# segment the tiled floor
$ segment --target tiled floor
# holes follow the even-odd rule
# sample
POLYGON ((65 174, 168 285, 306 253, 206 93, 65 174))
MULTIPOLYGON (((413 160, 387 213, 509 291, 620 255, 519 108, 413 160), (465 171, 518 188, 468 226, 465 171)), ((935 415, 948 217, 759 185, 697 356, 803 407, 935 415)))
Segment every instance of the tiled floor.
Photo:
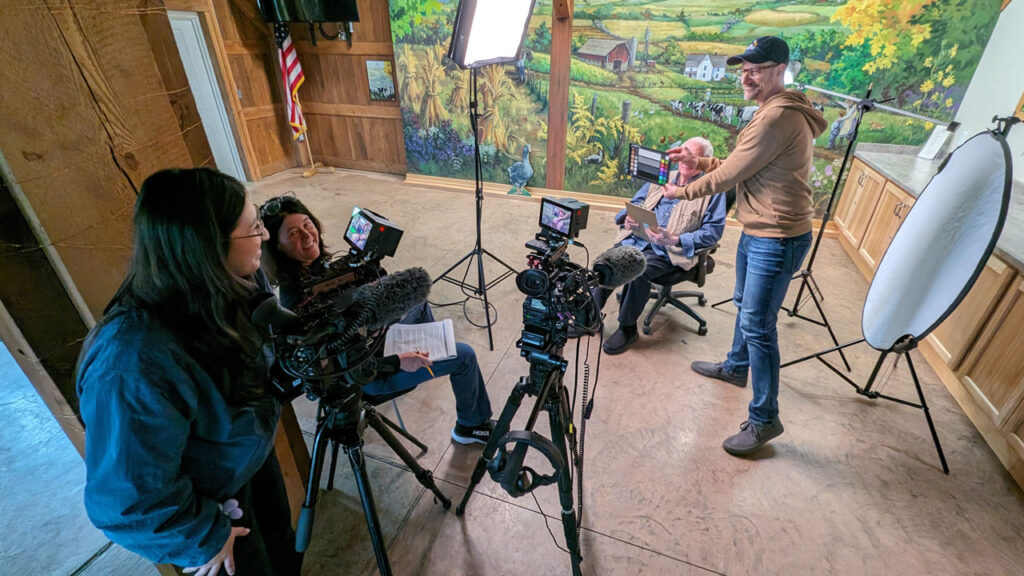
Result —
MULTIPOLYGON (((864 399, 819 364, 809 362, 783 370, 780 402, 786 433, 755 459, 736 459, 722 452, 720 444, 744 418, 751 391, 698 377, 687 368, 693 359, 722 359, 731 341, 734 308, 704 309, 710 334, 698 337, 683 314, 670 309, 655 320, 653 332, 623 356, 602 357, 595 406, 586 437, 583 536, 584 574, 1001 574, 1024 574, 1024 497, 919 354, 913 354, 951 469, 950 476, 942 475, 923 415, 916 409, 864 399)), ((515 500, 485 475, 462 518, 438 506, 373 432, 366 433, 369 472, 394 572, 402 575, 569 574, 569 558, 556 547, 563 542, 556 488, 550 486, 515 500)), ((3 498, 1 523, 19 528, 0 545, 0 573, 70 574, 104 547, 105 539, 89 527, 81 509, 82 465, 26 382, 17 389, 9 367, 3 374, 3 498), (39 542, 59 542, 60 554, 43 549, 39 542)), ((354 203, 380 212, 406 230, 397 256, 384 263, 393 271, 418 264, 435 276, 472 248, 474 206, 471 194, 413 188, 389 176, 343 172, 304 180, 295 175, 277 175, 254 188, 257 201, 293 189, 325 222, 327 243, 340 250, 343 229, 354 203)), ((342 462, 335 491, 322 494, 305 575, 372 574, 376 569, 352 475, 342 462)), ((455 501, 461 498, 481 449, 453 445, 448 438, 455 418, 451 389, 442 378, 397 400, 408 428, 431 448, 417 460, 436 475, 440 488, 455 501)), ((488 350, 486 331, 470 326, 460 305, 435 308, 435 315, 454 319, 457 337, 476 348, 496 413, 500 412, 515 382, 529 368, 514 345, 520 331, 522 297, 510 278, 488 292, 497 310, 493 352, 488 350)), ((826 308, 842 342, 859 337, 860 311, 868 286, 834 239, 824 241, 814 272, 826 296, 826 308)), ((537 203, 487 197, 484 208, 484 247, 520 269, 537 221, 537 203)), ((784 361, 828 347, 824 329, 783 316, 778 324, 784 361)), ((728 228, 705 291, 712 302, 731 296, 737 228, 728 228)), ((98 556, 85 574, 141 574, 142 567, 114 546, 98 556)), ((594 211, 581 238, 594 256, 609 246, 614 235, 609 213, 594 211)), ((912 399, 914 392, 904 362, 894 370, 886 364, 883 392, 912 399)), ((858 346, 849 354, 858 380, 864 382, 877 354, 858 346)), ((461 300, 457 287, 439 282, 430 297, 436 304, 461 300)), ((295 405, 307 434, 313 430, 314 405, 301 399, 295 405)), ((483 308, 470 304, 466 313, 479 324, 483 308)), ((528 399, 515 421, 521 426, 533 401, 528 399)), ((596 338, 591 347, 591 374, 596 373, 596 338)), ((573 262, 585 261, 583 249, 570 250, 573 262)), ((487 263, 487 278, 496 277, 499 267, 487 263)), ((572 387, 574 351, 567 351, 572 387)), ((614 319, 615 303, 605 309, 614 319)))

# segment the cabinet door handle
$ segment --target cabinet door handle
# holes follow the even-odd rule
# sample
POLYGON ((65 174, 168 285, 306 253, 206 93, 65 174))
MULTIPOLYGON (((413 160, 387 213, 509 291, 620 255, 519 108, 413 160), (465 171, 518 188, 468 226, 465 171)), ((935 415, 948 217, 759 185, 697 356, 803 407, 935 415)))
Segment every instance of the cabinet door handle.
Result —
POLYGON ((857 183, 858 186, 863 186, 863 183, 866 176, 866 172, 862 172, 858 178, 857 183))
POLYGON ((893 213, 896 218, 899 218, 899 214, 902 204, 901 200, 900 202, 899 200, 895 206, 894 204, 893 213))

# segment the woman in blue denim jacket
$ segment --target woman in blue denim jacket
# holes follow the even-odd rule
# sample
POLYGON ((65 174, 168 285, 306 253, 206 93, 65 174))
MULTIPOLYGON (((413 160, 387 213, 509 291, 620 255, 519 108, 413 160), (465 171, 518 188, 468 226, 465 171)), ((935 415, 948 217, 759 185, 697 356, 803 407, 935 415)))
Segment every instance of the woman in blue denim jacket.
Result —
POLYGON ((268 236, 241 183, 212 169, 158 171, 145 180, 139 192, 134 216, 135 242, 129 272, 85 344, 79 360, 77 387, 86 435, 86 468, 85 507, 92 522, 116 543, 155 562, 176 564, 191 574, 298 575, 289 507, 272 444, 281 406, 266 393, 267 365, 263 349, 264 335, 249 321, 251 297, 269 287, 259 270, 262 241, 268 236))

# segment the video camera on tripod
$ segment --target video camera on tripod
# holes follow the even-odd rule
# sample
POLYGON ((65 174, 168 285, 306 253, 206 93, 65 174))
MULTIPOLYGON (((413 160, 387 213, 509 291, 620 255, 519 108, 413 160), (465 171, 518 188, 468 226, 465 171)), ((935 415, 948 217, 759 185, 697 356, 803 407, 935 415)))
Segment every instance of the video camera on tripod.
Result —
POLYGON ((579 334, 596 334, 602 327, 599 307, 591 295, 597 286, 618 286, 631 280, 643 272, 647 262, 639 251, 630 247, 614 247, 596 258, 592 270, 571 262, 566 252, 570 244, 583 246, 574 240, 587 225, 589 205, 576 199, 556 199, 545 197, 542 201, 540 220, 541 232, 525 245, 533 252, 527 256, 528 267, 516 277, 517 287, 527 296, 523 304, 524 329, 517 345, 528 361, 532 353, 550 353, 563 347, 568 338, 568 328, 572 325, 579 334))
POLYGON ((562 353, 571 326, 581 335, 600 333, 602 326, 600 311, 593 294, 598 286, 615 286, 627 283, 643 272, 647 261, 640 251, 632 247, 616 246, 596 258, 592 269, 571 262, 566 252, 570 244, 586 248, 575 239, 588 222, 589 206, 577 200, 542 198, 540 231, 529 243, 528 268, 516 277, 517 286, 526 296, 523 306, 523 330, 517 346, 530 365, 529 375, 521 377, 509 397, 474 472, 456 514, 462 514, 475 487, 486 472, 513 497, 520 497, 541 486, 557 483, 562 511, 562 524, 575 575, 579 576, 582 558, 579 547, 580 525, 573 501, 573 477, 578 482, 582 493, 582 469, 585 422, 591 412, 592 402, 588 404, 588 377, 584 377, 579 431, 573 424, 575 400, 571 403, 563 378, 567 365, 562 353), (526 395, 537 397, 524 430, 510 431, 510 424, 526 395), (542 454, 554 470, 549 474, 540 474, 523 463, 530 448, 542 454), (534 428, 541 409, 549 413, 550 439, 536 432, 534 428))
POLYGON ((344 238, 351 248, 346 255, 309 270, 302 287, 303 298, 293 311, 282 308, 273 294, 265 294, 252 315, 255 324, 269 328, 273 334, 275 362, 271 370, 272 393, 286 403, 304 393, 311 400, 320 400, 309 482, 296 531, 296 550, 303 553, 309 545, 322 471, 328 446, 333 450, 328 489, 332 488, 339 447, 344 449, 354 473, 381 576, 391 574, 362 452, 363 432, 370 425, 413 472, 418 480, 448 509, 450 502, 434 483, 430 471, 423 469, 394 435, 399 433, 425 451, 427 447, 377 412, 362 394, 362 386, 377 378, 376 355, 384 343, 384 330, 427 299, 431 286, 430 276, 421 268, 412 268, 388 275, 380 265, 381 259, 394 254, 403 231, 381 216, 367 210, 355 208, 344 238))
POLYGON ((357 387, 373 379, 373 370, 361 370, 383 342, 382 330, 426 300, 431 285, 429 275, 421 268, 413 268, 388 275, 380 264, 382 259, 395 253, 403 231, 384 217, 357 207, 353 211, 345 236, 351 249, 342 257, 312 265, 305 276, 301 289, 303 298, 293 311, 280 307, 276 299, 267 293, 252 314, 255 324, 269 326, 274 334, 275 363, 272 372, 272 393, 286 403, 304 393, 311 399, 334 399, 339 391, 337 384, 357 387))

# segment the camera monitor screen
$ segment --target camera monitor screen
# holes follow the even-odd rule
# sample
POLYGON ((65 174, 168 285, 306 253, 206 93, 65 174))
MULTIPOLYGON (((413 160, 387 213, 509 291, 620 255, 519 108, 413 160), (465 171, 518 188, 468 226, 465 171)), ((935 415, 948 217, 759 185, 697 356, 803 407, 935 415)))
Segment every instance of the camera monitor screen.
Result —
POLYGON ((669 175, 670 163, 667 154, 631 143, 629 158, 629 174, 637 178, 660 185, 667 184, 669 175))
POLYGON ((541 225, 551 229, 563 235, 568 235, 572 214, 572 210, 558 205, 545 199, 542 202, 541 225))
POLYGON ((372 224, 362 212, 360 208, 355 207, 352 214, 345 236, 346 241, 358 251, 363 251, 372 226, 372 224))
POLYGON ((556 199, 551 197, 543 197, 541 206, 540 223, 542 228, 567 238, 574 238, 578 236, 580 231, 586 228, 589 211, 589 205, 581 201, 569 198, 556 199))

